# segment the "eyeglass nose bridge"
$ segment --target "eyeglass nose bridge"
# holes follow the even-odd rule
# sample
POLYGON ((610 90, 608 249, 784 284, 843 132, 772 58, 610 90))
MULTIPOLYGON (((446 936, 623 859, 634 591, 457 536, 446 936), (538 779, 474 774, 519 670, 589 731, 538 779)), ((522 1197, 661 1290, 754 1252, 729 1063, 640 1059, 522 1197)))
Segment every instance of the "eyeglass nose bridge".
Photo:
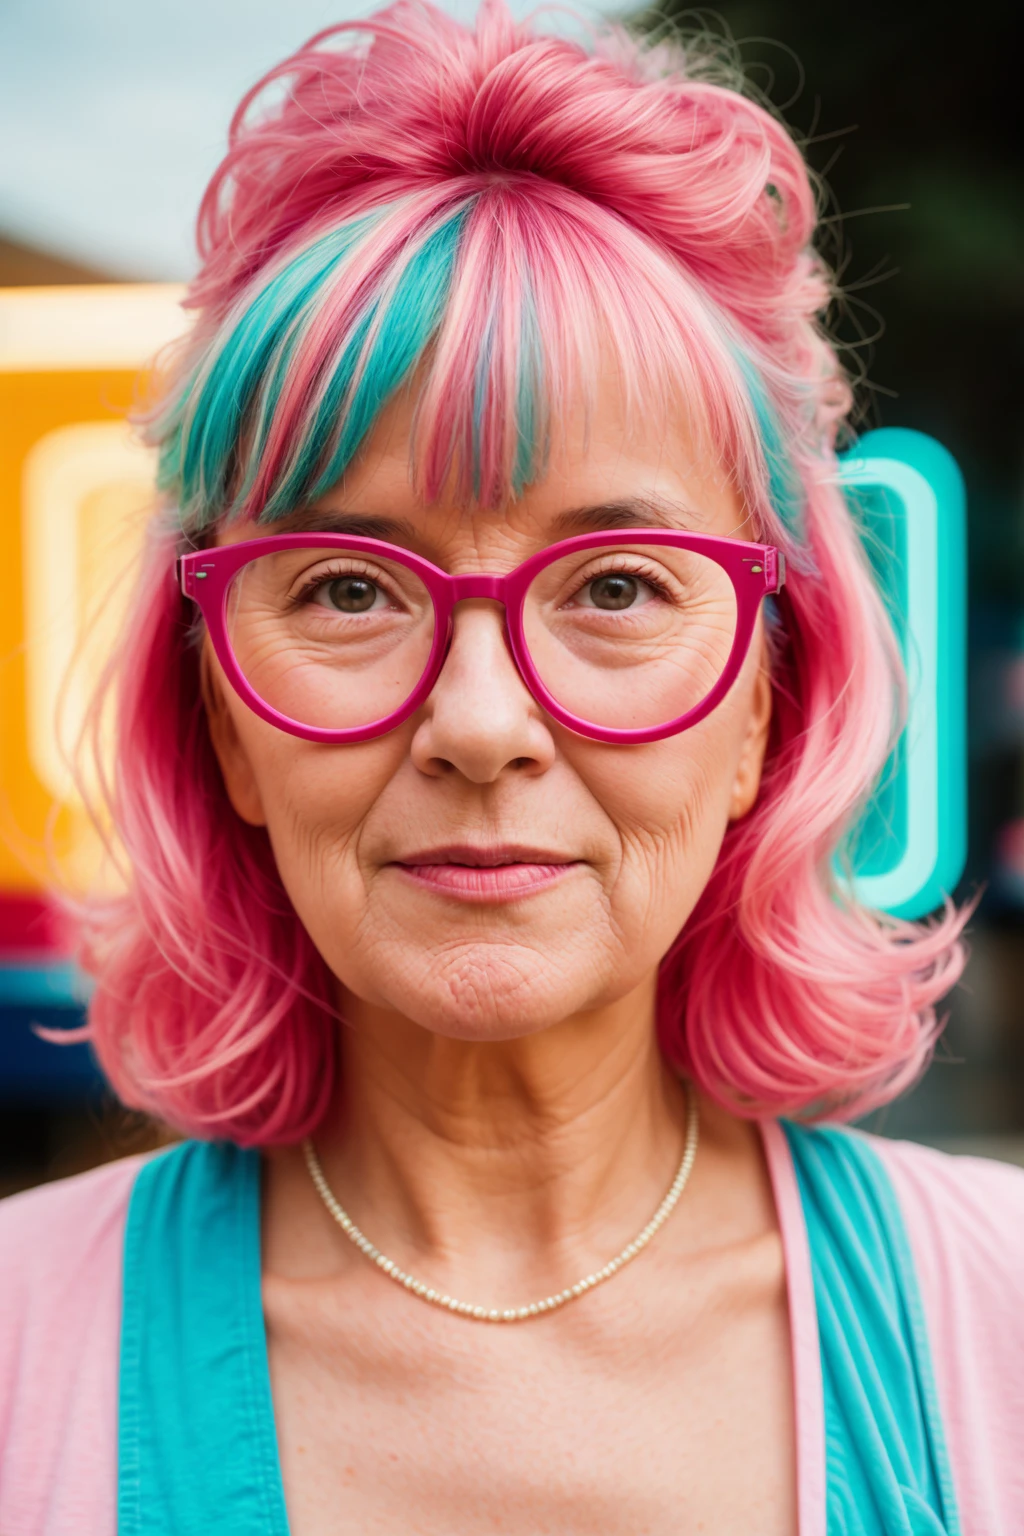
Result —
POLYGON ((503 576, 478 573, 465 573, 449 577, 451 599, 453 603, 469 599, 488 599, 506 603, 506 580, 503 576))
POLYGON ((518 655, 511 630, 508 611, 510 595, 507 576, 472 572, 447 576, 446 587, 450 606, 445 635, 437 653, 435 683, 446 662, 454 639, 454 613, 458 604, 465 600, 480 599, 492 600, 500 604, 504 610, 502 626, 502 636, 507 650, 516 669, 529 690, 533 692, 518 655))
POLYGON ((446 584, 450 607, 444 634, 437 649, 430 688, 435 686, 447 662, 454 639, 454 612, 459 603, 466 600, 481 599, 496 601, 504 610, 501 627, 503 641, 509 657, 524 686, 534 698, 538 697, 530 677, 531 668, 524 661, 515 642, 509 615, 509 581, 508 576, 472 572, 446 576, 446 584))

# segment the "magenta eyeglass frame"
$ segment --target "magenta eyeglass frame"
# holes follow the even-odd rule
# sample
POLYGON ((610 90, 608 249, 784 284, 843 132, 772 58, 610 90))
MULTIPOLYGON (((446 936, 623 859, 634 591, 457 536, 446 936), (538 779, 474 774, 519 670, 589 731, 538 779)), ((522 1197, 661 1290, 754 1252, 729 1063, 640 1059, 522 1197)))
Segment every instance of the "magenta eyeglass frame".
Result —
POLYGON ((722 537, 656 528, 583 534, 545 547, 508 573, 468 573, 452 575, 402 547, 378 539, 330 533, 297 533, 276 535, 185 554, 176 559, 176 576, 183 594, 198 604, 220 665, 237 694, 257 716, 291 735, 326 744, 354 744, 372 739, 402 724, 424 703, 438 679, 452 640, 455 603, 468 599, 490 599, 504 605, 506 642, 523 683, 550 717, 577 735, 612 744, 641 744, 664 739, 696 724, 714 709, 735 682, 749 647, 761 598, 779 592, 785 580, 785 557, 777 547, 722 537), (600 726, 571 714, 548 691, 531 662, 523 627, 523 606, 530 583, 541 569, 572 552, 598 547, 629 546, 639 543, 691 550, 713 559, 731 578, 738 606, 734 641, 721 678, 700 703, 682 715, 659 726, 630 730, 600 726), (227 631, 227 599, 232 580, 240 569, 260 555, 301 547, 350 550, 405 565, 425 584, 434 606, 435 628, 431 651, 419 683, 401 708, 365 726, 342 730, 310 726, 278 713, 253 691, 235 660, 227 631))

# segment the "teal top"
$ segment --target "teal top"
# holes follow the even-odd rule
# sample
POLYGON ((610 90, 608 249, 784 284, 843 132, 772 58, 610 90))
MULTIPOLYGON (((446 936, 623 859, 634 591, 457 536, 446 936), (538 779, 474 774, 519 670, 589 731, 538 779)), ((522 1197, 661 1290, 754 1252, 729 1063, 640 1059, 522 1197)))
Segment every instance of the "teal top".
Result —
MULTIPOLYGON (((288 1524, 277 1446, 261 1298, 260 1155, 223 1143, 187 1142, 143 1165, 133 1188, 126 1229, 120 1376, 118 1536, 287 1536, 288 1524)), ((818 1320, 824 1393, 828 1536, 961 1536, 916 1277, 902 1218, 886 1172, 867 1140, 848 1131, 787 1126, 807 1228, 818 1320)))
POLYGON ((820 1341, 825 1421, 827 1536, 961 1536, 922 1306, 908 1238, 888 1173, 866 1139, 849 1131, 788 1126, 786 1130, 795 1167, 807 1231, 820 1341))

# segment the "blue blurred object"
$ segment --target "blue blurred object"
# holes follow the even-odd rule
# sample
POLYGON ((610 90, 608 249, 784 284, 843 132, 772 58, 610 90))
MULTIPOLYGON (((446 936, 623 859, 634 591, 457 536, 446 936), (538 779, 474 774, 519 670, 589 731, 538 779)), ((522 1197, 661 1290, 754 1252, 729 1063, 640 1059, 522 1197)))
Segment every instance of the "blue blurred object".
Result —
MULTIPOLYGON (((55 1044, 38 1037, 36 1027, 59 1030, 76 1028, 84 1022, 84 1012, 80 1006, 24 1004, 9 1005, 6 1000, 0 1008, 0 1099, 10 1101, 58 1102, 72 1100, 78 1102, 102 1094, 104 1082, 88 1043, 55 1044)), ((5 982, 8 975, 0 972, 0 981, 5 982)))
POLYGON ((40 956, 5 962, 0 967, 0 1101, 78 1101, 100 1093, 104 1082, 87 1043, 54 1043, 39 1037, 37 1027, 59 1031, 76 1029, 84 1023, 89 983, 70 962, 40 956))
POLYGON ((67 961, 38 959, 28 963, 5 963, 0 966, 0 1008, 5 1012, 12 1007, 72 1008, 81 1006, 84 1000, 83 983, 75 967, 67 961))
POLYGON ((966 852, 966 536, 964 482, 955 460, 936 440, 910 429, 890 428, 870 432, 841 461, 842 480, 899 638, 909 681, 908 721, 869 805, 847 842, 854 892, 865 905, 905 918, 919 918, 940 906, 962 875, 966 852))

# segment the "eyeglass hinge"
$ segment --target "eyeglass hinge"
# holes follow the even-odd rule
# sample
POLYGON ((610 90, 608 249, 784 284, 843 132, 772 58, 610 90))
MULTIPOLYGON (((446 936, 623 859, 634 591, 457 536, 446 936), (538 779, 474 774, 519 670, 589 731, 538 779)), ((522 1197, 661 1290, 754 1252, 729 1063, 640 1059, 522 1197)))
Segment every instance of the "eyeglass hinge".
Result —
POLYGON ((183 566, 183 556, 178 556, 175 563, 175 573, 178 584, 185 596, 194 596, 195 584, 198 580, 206 580, 210 571, 203 569, 196 569, 192 566, 183 566))

